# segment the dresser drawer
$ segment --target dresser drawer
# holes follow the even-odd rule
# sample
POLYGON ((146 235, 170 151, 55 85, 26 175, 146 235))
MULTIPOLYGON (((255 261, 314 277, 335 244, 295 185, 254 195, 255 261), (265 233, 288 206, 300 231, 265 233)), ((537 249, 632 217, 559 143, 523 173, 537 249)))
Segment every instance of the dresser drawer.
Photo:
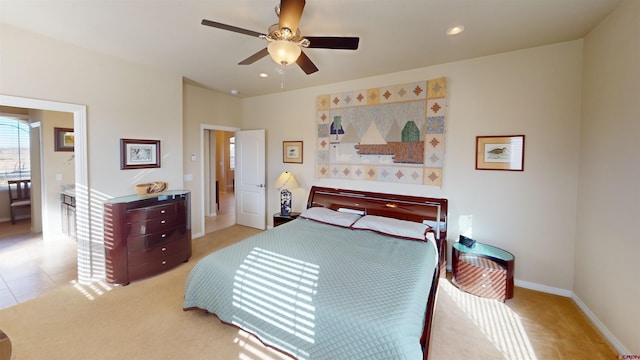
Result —
POLYGON ((164 243, 157 246, 134 252, 130 252, 128 255, 128 260, 130 267, 133 265, 156 261, 165 258, 170 254, 172 255, 178 253, 182 254, 187 248, 186 243, 187 239, 183 238, 164 243))
POLYGON ((145 235, 128 237, 128 253, 132 253, 151 248, 176 240, 183 238, 186 234, 187 230, 185 225, 182 225, 165 230, 145 235))
POLYGON ((173 216, 171 217, 167 217, 151 219, 146 221, 134 222, 127 224, 127 228, 126 233, 128 238, 133 237, 155 233, 166 231, 181 225, 185 225, 184 219, 173 216))
POLYGON ((127 222, 130 223, 144 221, 151 219, 159 218, 164 217, 175 217, 178 212, 178 207, 176 203, 169 203, 167 204, 157 205, 144 208, 132 209, 127 211, 127 222))
POLYGON ((151 276, 168 270, 184 262, 188 261, 189 255, 187 249, 183 247, 184 248, 174 253, 165 252, 166 256, 155 259, 149 262, 137 264, 136 266, 130 266, 128 270, 130 280, 135 280, 151 276))

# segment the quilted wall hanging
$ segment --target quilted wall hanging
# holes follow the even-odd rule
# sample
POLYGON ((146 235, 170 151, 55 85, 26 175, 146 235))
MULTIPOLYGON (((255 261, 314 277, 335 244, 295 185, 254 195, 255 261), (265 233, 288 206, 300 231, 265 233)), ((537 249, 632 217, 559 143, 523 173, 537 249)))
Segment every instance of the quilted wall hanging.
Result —
POLYGON ((445 137, 447 100, 446 95, 446 77, 433 80, 319 96, 317 106, 318 137, 317 160, 317 177, 322 178, 331 178, 442 186, 445 137))

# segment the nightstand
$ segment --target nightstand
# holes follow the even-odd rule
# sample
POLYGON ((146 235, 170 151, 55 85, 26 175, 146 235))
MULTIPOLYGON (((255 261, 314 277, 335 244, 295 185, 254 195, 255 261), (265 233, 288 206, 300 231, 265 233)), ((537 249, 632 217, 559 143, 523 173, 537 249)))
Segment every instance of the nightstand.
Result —
POLYGON ((279 213, 275 213, 273 216, 273 227, 275 227, 296 219, 296 218, 301 214, 296 212, 292 212, 288 215, 282 215, 279 213))
POLYGON ((514 268, 515 258, 511 253, 496 247, 480 243, 476 243, 471 247, 467 247, 459 243, 453 243, 453 282, 463 291, 479 296, 504 301, 513 297, 514 279, 514 268))

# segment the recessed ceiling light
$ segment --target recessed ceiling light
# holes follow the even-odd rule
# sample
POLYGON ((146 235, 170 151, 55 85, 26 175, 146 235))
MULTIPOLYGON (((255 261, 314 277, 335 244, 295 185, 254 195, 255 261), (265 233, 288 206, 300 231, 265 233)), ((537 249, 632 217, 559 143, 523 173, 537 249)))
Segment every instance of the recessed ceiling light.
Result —
POLYGON ((464 30, 464 26, 460 25, 449 28, 446 32, 448 34, 446 35, 451 35, 451 36, 459 34, 463 32, 464 30))
POLYGON ((261 73, 258 75, 262 78, 267 78, 268 76, 268 74, 266 73, 261 73))
POLYGON ((233 89, 234 90, 232 90, 229 92, 233 95, 237 95, 238 94, 238 90, 233 89))

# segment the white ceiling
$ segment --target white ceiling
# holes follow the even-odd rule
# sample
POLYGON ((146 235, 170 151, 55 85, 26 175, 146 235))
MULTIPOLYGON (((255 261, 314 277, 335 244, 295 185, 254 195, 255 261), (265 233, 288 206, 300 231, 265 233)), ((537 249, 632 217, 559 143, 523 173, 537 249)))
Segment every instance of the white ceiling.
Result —
MULTIPOLYGON (((299 27, 304 36, 360 36, 359 50, 304 49, 320 71, 307 76, 295 65, 286 69, 286 88, 290 90, 394 72, 581 38, 585 35, 614 9, 621 0, 308 0, 299 27), (466 32, 454 37, 444 35, 447 27, 463 24, 466 32)), ((186 79, 211 89, 228 93, 234 88, 242 98, 281 91, 279 66, 267 56, 251 65, 236 65, 243 59, 266 47, 266 40, 201 25, 202 18, 263 33, 278 20, 273 10, 278 0, 40 0, 0 0, 0 21, 21 28, 121 58, 182 74, 186 79), (269 74, 267 79, 257 76, 262 72, 269 74)))

